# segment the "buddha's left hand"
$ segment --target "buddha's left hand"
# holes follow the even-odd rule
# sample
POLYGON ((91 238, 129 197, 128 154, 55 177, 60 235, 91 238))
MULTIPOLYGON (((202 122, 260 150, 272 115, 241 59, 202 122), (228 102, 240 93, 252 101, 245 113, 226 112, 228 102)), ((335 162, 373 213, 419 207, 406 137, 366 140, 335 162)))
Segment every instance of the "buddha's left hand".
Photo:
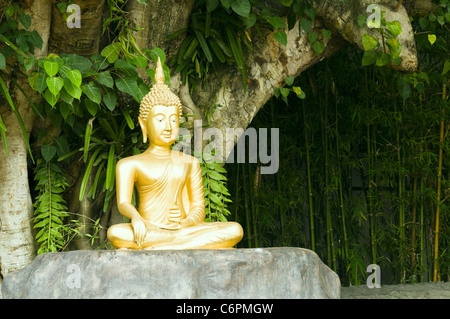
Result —
POLYGON ((187 218, 180 220, 179 223, 182 228, 184 227, 193 226, 195 224, 193 219, 188 217, 187 218))

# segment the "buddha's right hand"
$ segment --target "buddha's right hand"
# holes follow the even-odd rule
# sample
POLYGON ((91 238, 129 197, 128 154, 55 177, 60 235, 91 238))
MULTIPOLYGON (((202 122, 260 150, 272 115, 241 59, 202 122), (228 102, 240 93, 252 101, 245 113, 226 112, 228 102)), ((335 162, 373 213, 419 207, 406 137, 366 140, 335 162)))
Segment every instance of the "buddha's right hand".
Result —
POLYGON ((145 237, 147 233, 147 228, 145 223, 143 219, 139 216, 132 219, 131 222, 133 229, 135 242, 140 246, 143 244, 145 237))
POLYGON ((170 222, 174 222, 176 223, 180 221, 181 219, 181 213, 180 208, 176 205, 173 206, 173 207, 169 209, 169 213, 168 220, 170 222))

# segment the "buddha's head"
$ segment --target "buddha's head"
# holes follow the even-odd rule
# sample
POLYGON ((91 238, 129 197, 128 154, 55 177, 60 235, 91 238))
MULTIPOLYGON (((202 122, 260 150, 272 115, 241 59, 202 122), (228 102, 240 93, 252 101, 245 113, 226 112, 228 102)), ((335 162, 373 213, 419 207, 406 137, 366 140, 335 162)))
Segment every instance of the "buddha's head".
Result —
POLYGON ((140 113, 138 118, 140 126, 142 130, 144 144, 149 137, 150 143, 161 146, 169 146, 174 143, 178 135, 179 121, 182 114, 182 108, 180 99, 170 89, 165 83, 164 73, 160 59, 158 57, 157 67, 155 73, 155 83, 148 94, 142 100, 140 106, 140 113))

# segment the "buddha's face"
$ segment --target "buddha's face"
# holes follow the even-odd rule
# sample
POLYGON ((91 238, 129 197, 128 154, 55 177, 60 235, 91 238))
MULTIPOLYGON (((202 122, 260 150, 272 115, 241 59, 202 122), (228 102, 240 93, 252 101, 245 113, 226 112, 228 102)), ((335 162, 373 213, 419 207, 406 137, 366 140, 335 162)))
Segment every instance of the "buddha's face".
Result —
POLYGON ((151 110, 146 121, 144 122, 139 118, 144 137, 147 136, 152 144, 160 146, 169 146, 174 143, 178 135, 179 127, 179 111, 177 106, 171 106, 155 105, 151 110))

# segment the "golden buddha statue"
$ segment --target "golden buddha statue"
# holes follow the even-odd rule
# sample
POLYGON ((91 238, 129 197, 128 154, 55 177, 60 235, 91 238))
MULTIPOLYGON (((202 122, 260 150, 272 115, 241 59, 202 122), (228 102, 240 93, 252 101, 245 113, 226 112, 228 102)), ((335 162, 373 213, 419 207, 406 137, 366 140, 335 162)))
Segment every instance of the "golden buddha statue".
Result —
POLYGON ((159 57, 155 74, 155 83, 148 94, 142 99, 140 106, 139 123, 142 130, 144 143, 149 139, 149 148, 141 154, 121 159, 116 165, 116 188, 118 209, 121 214, 131 219, 131 223, 124 223, 111 226, 108 230, 107 237, 114 247, 121 249, 206 249, 231 248, 242 239, 243 231, 241 226, 234 222, 205 222, 205 205, 201 170, 199 162, 196 158, 181 152, 171 150, 171 146, 175 141, 178 135, 181 112, 181 101, 165 84, 164 74, 159 57), (132 204, 133 186, 136 186, 139 198, 139 205, 137 209, 132 204))

